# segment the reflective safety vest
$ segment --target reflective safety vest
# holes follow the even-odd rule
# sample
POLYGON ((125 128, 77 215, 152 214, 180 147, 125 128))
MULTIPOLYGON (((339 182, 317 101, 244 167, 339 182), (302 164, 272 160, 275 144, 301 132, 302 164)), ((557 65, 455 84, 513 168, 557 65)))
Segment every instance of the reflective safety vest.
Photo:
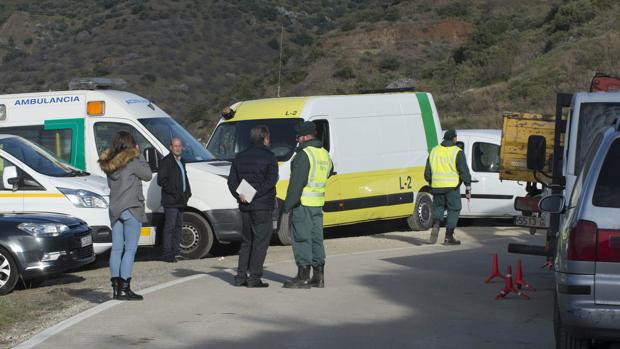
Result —
POLYGON ((328 151, 323 148, 311 147, 307 147, 302 150, 308 155, 310 167, 309 170, 307 183, 303 190, 300 201, 302 205, 313 207, 322 207, 325 202, 325 189, 328 177, 332 166, 328 151))
POLYGON ((432 149, 429 157, 429 161, 432 171, 431 188, 456 188, 459 184, 459 176, 456 165, 456 159, 459 151, 461 151, 460 147, 454 146, 447 147, 439 145, 432 149))

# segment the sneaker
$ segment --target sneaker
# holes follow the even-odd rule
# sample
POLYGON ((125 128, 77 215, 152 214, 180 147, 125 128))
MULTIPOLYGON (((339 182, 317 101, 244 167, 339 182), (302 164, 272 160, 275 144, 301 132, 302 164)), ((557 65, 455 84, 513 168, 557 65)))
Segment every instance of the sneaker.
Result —
POLYGON ((177 261, 183 261, 187 259, 184 256, 180 255, 175 255, 174 258, 177 261))

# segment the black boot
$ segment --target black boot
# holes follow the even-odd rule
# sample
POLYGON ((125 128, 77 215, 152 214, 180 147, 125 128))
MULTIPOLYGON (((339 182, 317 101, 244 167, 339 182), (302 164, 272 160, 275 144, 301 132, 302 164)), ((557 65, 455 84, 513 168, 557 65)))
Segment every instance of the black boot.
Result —
POLYGON ((434 220, 430 236, 430 244, 435 244, 437 241, 440 228, 440 220, 434 220))
POLYGON ((120 286, 120 278, 118 277, 113 277, 110 279, 113 292, 113 299, 118 299, 120 286))
POLYGON ((296 277, 287 281, 285 281, 283 287, 285 288, 306 289, 310 288, 309 280, 310 282, 310 274, 311 266, 302 266, 298 265, 298 273, 296 277))
POLYGON ((122 300, 143 300, 143 296, 137 294, 132 291, 130 287, 131 279, 130 277, 126 280, 125 280, 121 278, 120 281, 120 286, 117 299, 122 300))
POLYGON ((461 241, 454 238, 454 228, 447 228, 446 231, 446 236, 443 244, 446 245, 460 245, 461 243, 461 241))
POLYGON ((313 275, 309 283, 311 287, 322 288, 324 288, 324 264, 320 264, 322 265, 313 266, 313 275))

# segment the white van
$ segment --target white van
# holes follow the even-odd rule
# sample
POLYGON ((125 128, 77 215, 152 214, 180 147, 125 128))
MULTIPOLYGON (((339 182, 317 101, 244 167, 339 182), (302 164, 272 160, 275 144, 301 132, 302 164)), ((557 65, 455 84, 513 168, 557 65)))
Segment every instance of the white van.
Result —
MULTIPOLYGON (((106 179, 102 177, 92 175, 60 162, 36 145, 20 137, 11 135, 0 135, 0 176, 2 180, 0 191, 0 212, 51 212, 67 214, 82 219, 91 227, 93 235, 98 234, 110 235, 111 231, 108 210, 108 197, 109 191, 106 179)), ((94 243, 95 253, 100 253, 109 248, 109 244, 94 243)))
MULTIPOLYGON (((112 90, 75 90, 40 93, 0 95, 0 132, 19 135, 41 145, 52 154, 77 168, 105 177, 97 162, 100 153, 110 145, 113 138, 118 131, 128 131, 133 135, 150 164, 153 171, 157 170, 158 159, 167 154, 171 137, 181 138, 184 145, 182 156, 187 163, 187 174, 192 185, 193 195, 190 199, 184 217, 181 241, 181 253, 188 258, 199 258, 207 254, 212 246, 215 238, 222 242, 240 241, 241 221, 237 203, 228 191, 225 178, 228 172, 208 163, 214 159, 205 148, 168 114, 146 99, 131 93, 112 90)), ((155 174, 150 182, 143 185, 146 202, 146 210, 149 223, 144 225, 140 241, 141 246, 156 243, 156 227, 161 227, 163 220, 163 209, 161 205, 161 191, 155 174)), ((94 235, 95 242, 104 243, 112 242, 110 235, 94 235)))
MULTIPOLYGON (((429 150, 438 144, 441 133, 440 121, 431 95, 427 93, 402 92, 353 95, 277 98, 245 101, 234 104, 231 108, 234 112, 226 114, 219 123, 208 143, 207 149, 221 162, 215 164, 228 167, 235 154, 249 147, 249 130, 260 123, 270 128, 271 149, 276 155, 280 165, 280 179, 277 185, 277 197, 280 204, 285 197, 290 173, 290 162, 295 150, 296 142, 294 127, 303 120, 316 122, 319 137, 332 157, 336 174, 329 178, 327 185, 324 222, 324 226, 336 226, 369 221, 409 217, 411 228, 423 230, 432 225, 429 188, 424 179, 424 171, 429 150)), ((279 209, 274 214, 274 226, 278 227, 278 236, 283 243, 289 243, 288 216, 280 218, 279 209)))
POLYGON ((468 130, 457 130, 458 144, 464 151, 472 178, 472 197, 469 203, 465 197, 465 188, 461 185, 462 203, 461 217, 470 218, 492 218, 511 218, 518 213, 514 208, 514 199, 518 196, 524 196, 526 192, 524 182, 508 181, 500 181, 499 176, 500 151, 501 139, 501 130, 487 129, 470 129, 468 130))

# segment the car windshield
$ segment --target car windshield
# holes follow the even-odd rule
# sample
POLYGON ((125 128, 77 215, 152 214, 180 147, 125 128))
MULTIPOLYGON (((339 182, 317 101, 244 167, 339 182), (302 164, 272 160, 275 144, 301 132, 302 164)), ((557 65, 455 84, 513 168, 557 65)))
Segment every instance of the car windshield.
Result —
POLYGON ((236 153, 246 150, 250 145, 250 130, 254 127, 260 125, 265 125, 269 128, 270 134, 271 151, 276 155, 278 161, 287 161, 293 154, 297 143, 295 135, 295 126, 299 123, 301 119, 296 118, 294 119, 268 119, 226 122, 220 124, 216 129, 206 148, 214 155, 216 159, 229 161, 235 158, 236 153))
POLYGON ((0 148, 19 160, 37 172, 48 176, 59 177, 68 177, 88 174, 87 173, 61 162, 34 143, 24 139, 16 137, 0 138, 0 148))
POLYGON ((588 151, 591 143, 595 136, 599 131, 608 127, 614 122, 620 113, 620 103, 582 103, 579 114, 579 123, 577 133, 576 156, 574 173, 577 175, 583 166, 588 151))
POLYGON ((206 150, 204 146, 199 143, 193 136, 172 118, 145 118, 138 121, 147 128, 163 145, 168 146, 170 143, 171 138, 175 137, 181 139, 183 146, 182 158, 187 162, 201 162, 214 160, 214 156, 206 150))

